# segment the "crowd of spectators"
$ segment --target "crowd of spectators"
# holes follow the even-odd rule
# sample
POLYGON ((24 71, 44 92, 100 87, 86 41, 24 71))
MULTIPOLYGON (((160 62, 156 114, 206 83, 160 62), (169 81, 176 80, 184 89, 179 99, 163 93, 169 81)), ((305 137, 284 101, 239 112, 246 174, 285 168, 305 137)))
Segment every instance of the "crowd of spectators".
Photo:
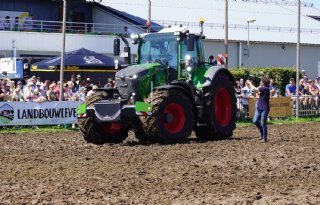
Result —
POLYGON ((305 109, 320 109, 320 97, 319 99, 320 91, 320 77, 314 80, 310 80, 307 76, 305 76, 299 80, 298 86, 295 83, 294 79, 290 79, 289 84, 285 87, 286 96, 290 96, 294 102, 295 99, 296 101, 296 93, 297 87, 298 89, 299 103, 304 106, 305 109))
POLYGON ((34 17, 32 14, 22 19, 18 18, 20 17, 15 17, 15 18, 11 20, 10 16, 6 16, 5 19, 0 19, 0 30, 6 30, 11 31, 9 30, 18 31, 32 31, 34 26, 34 17))
MULTIPOLYGON (((14 81, 7 78, 0 79, 0 101, 9 101, 32 102, 59 101, 60 93, 60 81, 57 82, 55 81, 50 82, 49 80, 41 81, 40 77, 33 76, 25 81, 14 81)), ((63 83, 63 99, 61 100, 68 101, 84 101, 86 96, 88 96, 95 92, 95 89, 101 88, 100 82, 92 83, 90 77, 83 81, 81 75, 76 76, 71 76, 70 80, 63 83)), ((103 87, 114 87, 114 80, 111 78, 109 78, 107 84, 103 87)))
MULTIPOLYGON (((304 106, 303 109, 320 109, 320 77, 314 80, 310 80, 306 75, 302 78, 301 78, 298 84, 299 94, 299 101, 300 105, 304 106)), ((249 76, 247 80, 241 79, 237 80, 235 85, 235 89, 237 97, 237 104, 239 110, 243 111, 244 115, 243 117, 248 117, 249 103, 249 99, 252 98, 259 97, 257 93, 253 92, 249 85, 249 81, 254 77, 249 76)), ((297 87, 293 78, 291 78, 285 88, 285 96, 291 97, 292 101, 292 105, 295 106, 296 94, 296 89, 297 87)), ((269 87, 270 91, 270 98, 276 97, 280 97, 281 95, 280 91, 276 85, 276 82, 272 79, 270 79, 270 83, 269 87)))

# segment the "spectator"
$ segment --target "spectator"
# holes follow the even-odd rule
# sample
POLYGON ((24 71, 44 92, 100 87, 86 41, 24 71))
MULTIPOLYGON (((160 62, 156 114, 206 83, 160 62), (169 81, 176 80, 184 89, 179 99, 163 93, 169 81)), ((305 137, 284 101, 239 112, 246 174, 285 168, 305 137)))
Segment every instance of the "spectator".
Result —
POLYGON ((66 84, 65 89, 66 89, 64 93, 64 99, 67 100, 74 100, 73 95, 74 97, 74 94, 72 90, 74 86, 74 83, 72 81, 68 81, 66 84))
POLYGON ((49 89, 46 93, 46 97, 47 101, 55 101, 56 100, 54 91, 55 87, 55 84, 51 84, 49 87, 49 89))
POLYGON ((79 87, 81 85, 82 81, 81 75, 79 74, 78 73, 76 83, 79 87))
POLYGON ((11 101, 19 101, 17 102, 21 101, 25 101, 25 99, 22 93, 21 92, 21 87, 20 89, 19 87, 15 89, 12 96, 11 101))
POLYGON ((71 78, 71 80, 70 80, 73 84, 72 92, 75 94, 78 90, 79 89, 79 85, 77 83, 74 75, 72 75, 71 78))
POLYGON ((23 31, 23 25, 21 21, 20 22, 19 17, 15 17, 14 28, 15 31, 23 31))
POLYGON ((313 100, 314 104, 313 108, 318 108, 319 106, 318 107, 319 103, 319 91, 317 86, 316 85, 314 80, 312 80, 310 81, 309 92, 310 92, 312 97, 312 102, 313 100))
POLYGON ((94 92, 95 94, 96 89, 97 89, 99 88, 95 85, 93 85, 91 90, 87 93, 87 96, 91 96, 94 92))
POLYGON ((320 90, 320 77, 317 77, 316 81, 317 79, 317 84, 316 84, 319 90, 320 90))
POLYGON ((269 87, 270 91, 270 97, 279 97, 280 95, 279 91, 276 85, 276 84, 273 79, 270 79, 270 83, 269 87))
POLYGON ((6 97, 6 92, 4 92, 2 83, 0 83, 0 101, 4 101, 5 95, 6 97))
POLYGON ((285 96, 291 96, 291 97, 295 95, 296 90, 296 86, 293 78, 291 78, 289 82, 290 83, 286 85, 285 90, 285 96))
POLYGON ((45 92, 41 87, 41 82, 36 82, 36 87, 35 92, 36 90, 39 94, 39 96, 44 96, 45 97, 46 96, 45 92))
POLYGON ((34 93, 33 102, 38 102, 39 103, 47 101, 45 96, 41 96, 39 91, 37 90, 35 90, 34 93))
POLYGON ((15 82, 13 81, 9 81, 10 83, 9 88, 11 95, 14 91, 16 86, 15 87, 15 82))
POLYGON ((86 92, 86 88, 84 87, 80 87, 78 93, 78 97, 79 101, 84 102, 87 94, 86 92))
POLYGON ((18 81, 17 84, 17 88, 20 88, 20 92, 21 92, 23 87, 22 82, 23 81, 18 81))
POLYGON ((312 103, 312 99, 313 101, 311 94, 309 90, 309 86, 307 84, 303 85, 303 86, 300 92, 302 97, 300 97, 301 100, 304 106, 311 105, 312 103))
POLYGON ((10 30, 11 29, 11 25, 10 16, 6 16, 5 19, 5 23, 4 21, 3 26, 4 30, 10 30))
POLYGON ((237 81, 235 83, 234 89, 235 87, 236 95, 241 95, 241 90, 240 83, 241 82, 237 81))
POLYGON ((33 20, 34 16, 32 14, 29 16, 24 18, 24 30, 27 31, 32 31, 33 29, 33 20))
POLYGON ((49 80, 45 80, 44 84, 43 85, 42 89, 45 93, 49 90, 50 82, 49 80))
POLYGON ((243 89, 245 85, 244 83, 244 79, 242 77, 239 81, 240 85, 240 88, 243 89))
POLYGON ((34 93, 33 84, 32 82, 28 82, 27 85, 27 87, 24 93, 25 101, 30 102, 34 101, 33 100, 34 93))
POLYGON ((126 26, 124 26, 124 33, 125 37, 130 37, 131 35, 132 33, 133 35, 133 31, 126 26))
POLYGON ((105 84, 104 89, 109 88, 113 88, 115 86, 114 83, 113 79, 112 78, 108 78, 107 81, 106 86, 105 84))

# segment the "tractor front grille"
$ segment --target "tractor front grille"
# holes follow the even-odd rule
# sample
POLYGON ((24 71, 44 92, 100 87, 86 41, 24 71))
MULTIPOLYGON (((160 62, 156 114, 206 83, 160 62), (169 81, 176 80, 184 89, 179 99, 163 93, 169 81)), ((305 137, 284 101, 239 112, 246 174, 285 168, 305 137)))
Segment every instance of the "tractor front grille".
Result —
POLYGON ((123 78, 116 78, 115 83, 116 87, 118 88, 119 92, 122 97, 123 98, 128 99, 130 97, 131 93, 136 91, 138 81, 136 80, 138 79, 130 79, 129 77, 125 77, 123 78))

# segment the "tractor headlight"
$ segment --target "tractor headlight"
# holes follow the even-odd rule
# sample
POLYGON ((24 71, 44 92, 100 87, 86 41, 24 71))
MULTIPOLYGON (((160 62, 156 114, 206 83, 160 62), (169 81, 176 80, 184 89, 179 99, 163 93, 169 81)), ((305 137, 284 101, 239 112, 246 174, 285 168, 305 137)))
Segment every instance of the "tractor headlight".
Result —
POLYGON ((138 77, 137 73, 136 75, 135 73, 133 76, 132 74, 132 79, 137 79, 138 77))
POLYGON ((191 66, 187 66, 186 68, 187 72, 191 72, 192 68, 191 66))
POLYGON ((117 59, 114 60, 115 67, 116 71, 119 67, 119 60, 117 59))
POLYGON ((187 66, 189 66, 191 63, 190 64, 191 60, 191 56, 190 55, 186 55, 185 59, 186 65, 187 66))

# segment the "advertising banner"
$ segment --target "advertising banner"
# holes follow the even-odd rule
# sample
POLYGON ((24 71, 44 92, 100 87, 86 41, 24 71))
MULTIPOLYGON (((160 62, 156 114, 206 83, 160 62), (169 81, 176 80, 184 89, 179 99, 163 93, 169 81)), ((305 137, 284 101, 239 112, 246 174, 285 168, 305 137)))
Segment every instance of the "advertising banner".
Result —
POLYGON ((71 124, 76 122, 76 116, 77 118, 76 109, 81 103, 78 101, 65 101, 59 102, 58 100, 53 102, 44 102, 40 103, 28 102, 0 102, 0 126, 17 125, 44 125, 67 124, 71 124))

